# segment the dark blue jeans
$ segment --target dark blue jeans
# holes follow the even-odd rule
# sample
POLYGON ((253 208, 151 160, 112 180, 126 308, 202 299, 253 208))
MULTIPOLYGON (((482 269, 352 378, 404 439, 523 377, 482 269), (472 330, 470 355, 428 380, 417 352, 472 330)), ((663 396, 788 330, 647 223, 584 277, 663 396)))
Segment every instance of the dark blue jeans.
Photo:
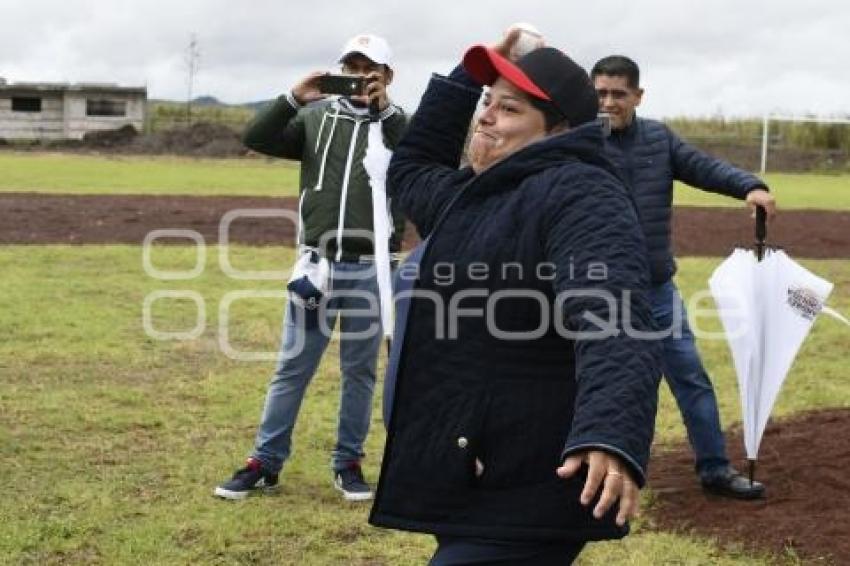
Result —
POLYGON ((549 543, 535 543, 454 537, 437 536, 438 547, 428 566, 492 565, 507 566, 515 565, 554 566, 563 566, 572 564, 585 546, 584 542, 572 543, 561 542, 549 543))
POLYGON ((702 364, 687 318, 687 313, 678 290, 672 280, 651 288, 650 295, 655 322, 661 330, 672 330, 663 341, 663 371, 668 384, 676 400, 686 426, 689 440, 695 454, 697 474, 704 475, 728 464, 715 393, 711 382, 702 364))

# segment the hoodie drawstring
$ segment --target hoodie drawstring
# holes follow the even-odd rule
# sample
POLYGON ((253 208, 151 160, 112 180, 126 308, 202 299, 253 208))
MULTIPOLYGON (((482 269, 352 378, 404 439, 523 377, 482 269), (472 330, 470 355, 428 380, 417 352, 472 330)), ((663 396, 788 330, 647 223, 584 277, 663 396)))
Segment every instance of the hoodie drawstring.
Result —
POLYGON ((336 255, 336 262, 341 261, 342 253, 342 240, 346 207, 347 195, 353 158, 361 123, 358 119, 355 123, 351 138, 349 149, 344 172, 339 212, 339 217, 336 241, 337 250, 336 255))
MULTIPOLYGON (((323 179, 329 150, 335 130, 339 117, 340 110, 337 106, 333 118, 333 120, 327 141, 324 150, 320 168, 319 176, 314 190, 319 191, 322 189, 323 179)), ((324 124, 324 118, 323 120, 322 127, 324 124)))
POLYGON ((300 246, 304 245, 306 241, 305 236, 305 231, 303 213, 302 211, 304 199, 308 190, 304 189, 301 194, 298 205, 298 220, 299 220, 297 237, 296 244, 300 246))
POLYGON ((319 149, 321 138, 328 114, 327 112, 323 112, 321 121, 320 126, 316 140, 316 146, 313 153, 318 153, 319 149))

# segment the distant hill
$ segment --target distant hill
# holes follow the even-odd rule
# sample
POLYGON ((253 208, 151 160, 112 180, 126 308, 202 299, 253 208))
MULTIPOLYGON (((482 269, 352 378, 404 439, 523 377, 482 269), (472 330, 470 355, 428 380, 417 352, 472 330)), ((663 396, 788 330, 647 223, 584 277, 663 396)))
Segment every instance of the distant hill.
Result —
POLYGON ((192 105, 209 106, 226 106, 226 105, 213 96, 207 95, 199 96, 192 100, 192 105))
MULTIPOLYGON (((192 99, 192 106, 232 108, 243 108, 256 111, 264 107, 274 100, 265 100, 236 104, 228 104, 221 101, 214 96, 210 95, 202 95, 192 99)), ((185 101, 181 101, 161 99, 150 99, 149 102, 154 104, 169 105, 185 105, 185 101)))

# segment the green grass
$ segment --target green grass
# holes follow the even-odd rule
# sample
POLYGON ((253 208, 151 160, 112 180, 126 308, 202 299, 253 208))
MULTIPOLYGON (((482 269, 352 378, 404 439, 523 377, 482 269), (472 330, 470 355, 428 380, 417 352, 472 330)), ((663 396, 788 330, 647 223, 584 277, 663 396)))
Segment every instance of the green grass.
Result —
POLYGON ((195 159, 171 157, 142 157, 85 155, 50 153, 8 152, 3 150, 0 154, 0 191, 34 191, 48 193, 93 194, 155 194, 253 196, 298 196, 298 163, 274 159, 195 159))
MULTIPOLYGON (((298 189, 298 163, 272 159, 196 159, 169 157, 130 157, 0 151, 0 191, 33 191, 49 193, 92 194, 152 194, 296 196, 298 189)), ((805 209, 850 210, 850 175, 768 174, 766 180, 776 195, 781 209, 805 209)), ((674 201, 676 205, 696 206, 743 206, 740 201, 690 188, 677 182, 674 201)))
MULTIPOLYGON (((17 564, 423 564, 435 547, 431 537, 370 528, 366 523, 368 506, 343 503, 331 487, 328 460, 334 439, 338 384, 338 349, 333 342, 308 392, 295 433, 295 451, 285 470, 281 493, 234 504, 211 497, 212 487, 230 474, 250 450, 273 362, 234 362, 220 353, 218 338, 219 304, 227 292, 246 289, 278 290, 281 283, 240 281, 227 278, 217 267, 217 254, 211 249, 206 270, 197 280, 165 282, 144 275, 140 248, 127 246, 47 247, 12 246, 0 248, 3 291, 0 295, 0 476, 7 489, 0 501, 0 563, 17 564), (209 315, 203 336, 187 342, 162 342, 147 337, 142 328, 142 303, 149 292, 172 289, 197 291, 204 300, 209 315)), ((812 408, 850 405, 850 384, 846 379, 846 330, 829 319, 818 320, 778 401, 778 415, 812 408)), ((580 564, 669 564, 769 564, 775 558, 752 556, 736 546, 718 546, 713 540, 653 531, 638 525, 637 532, 623 541, 591 545, 580 564)), ((230 328, 236 349, 275 352, 283 304, 274 298, 234 302, 230 328)), ((734 381, 724 342, 700 344, 717 385, 725 424, 738 419, 734 381)), ((293 260, 289 248, 232 248, 232 264, 241 269, 279 269, 293 260)), ((176 331, 194 326, 195 310, 185 301, 155 303, 151 318, 158 331, 176 331)), ((833 306, 850 312, 850 264, 838 261, 805 261, 806 265, 838 284, 833 306)), ((679 416, 665 390, 659 415, 659 442, 672 443, 685 439, 679 416)), ((189 247, 156 247, 151 258, 159 269, 191 269, 196 255, 189 247)), ((702 287, 717 260, 682 260, 680 282, 687 295, 702 287)), ((383 439, 382 426, 376 409, 365 462, 367 476, 376 479, 383 439)))
MULTIPOLYGON (((780 210, 803 209, 842 210, 850 210, 850 175, 778 174, 767 174, 764 179, 774 194, 780 210)), ((743 203, 735 199, 691 188, 677 181, 674 191, 674 204, 682 206, 711 206, 744 207, 743 203)))

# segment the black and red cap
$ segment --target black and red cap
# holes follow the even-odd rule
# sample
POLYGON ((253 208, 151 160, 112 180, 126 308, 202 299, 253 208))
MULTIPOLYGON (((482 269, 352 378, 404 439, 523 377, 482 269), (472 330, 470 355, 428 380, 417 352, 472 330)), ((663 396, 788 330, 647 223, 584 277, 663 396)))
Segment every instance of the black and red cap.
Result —
POLYGON ((593 120, 598 116, 598 99, 592 83, 586 71, 561 51, 552 47, 543 47, 533 50, 514 62, 501 55, 494 50, 483 45, 475 45, 467 50, 463 58, 463 66, 476 82, 482 85, 492 85, 500 76, 522 91, 533 97, 551 104, 568 120, 570 126, 574 127, 593 120))

